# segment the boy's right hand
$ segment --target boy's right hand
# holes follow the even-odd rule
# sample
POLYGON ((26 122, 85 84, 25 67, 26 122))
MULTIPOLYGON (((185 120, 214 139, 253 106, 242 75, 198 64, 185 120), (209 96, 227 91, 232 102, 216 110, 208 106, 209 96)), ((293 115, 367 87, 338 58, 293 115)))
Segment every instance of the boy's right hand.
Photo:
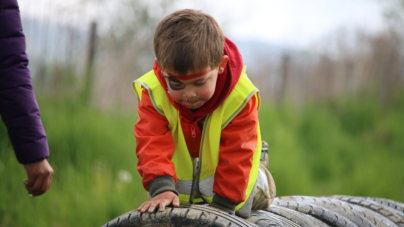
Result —
POLYGON ((142 213, 146 212, 147 211, 149 213, 153 213, 156 208, 159 207, 159 211, 161 212, 165 210, 165 207, 171 204, 175 207, 179 207, 179 197, 174 193, 170 191, 166 191, 159 194, 154 197, 149 201, 146 202, 139 206, 138 211, 142 213))

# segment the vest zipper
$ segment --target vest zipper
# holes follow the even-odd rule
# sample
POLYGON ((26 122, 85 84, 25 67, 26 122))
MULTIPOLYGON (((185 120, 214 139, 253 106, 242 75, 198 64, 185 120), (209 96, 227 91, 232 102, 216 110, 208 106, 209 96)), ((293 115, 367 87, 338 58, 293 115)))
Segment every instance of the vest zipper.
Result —
POLYGON ((204 138, 206 127, 206 125, 208 121, 211 114, 208 114, 203 122, 203 126, 201 131, 201 141, 199 151, 199 160, 197 172, 197 178, 193 180, 196 180, 196 183, 195 181, 196 188, 199 194, 206 204, 207 202, 203 197, 199 189, 199 182, 202 166, 202 158, 204 138))
POLYGON ((195 127, 192 123, 191 128, 191 134, 192 138, 196 138, 196 132, 195 127))
POLYGON ((198 152, 196 150, 196 133, 195 126, 193 125, 191 125, 191 129, 192 145, 192 152, 194 153, 198 152))
MULTIPOLYGON (((198 172, 198 165, 199 159, 197 158, 195 158, 193 162, 193 178, 192 183, 190 196, 189 201, 190 204, 193 204, 193 200, 195 188, 197 186, 196 183, 197 176, 198 172)), ((192 145, 192 152, 195 153, 196 153, 195 145, 196 143, 196 133, 195 126, 192 124, 190 128, 191 129, 192 145)))

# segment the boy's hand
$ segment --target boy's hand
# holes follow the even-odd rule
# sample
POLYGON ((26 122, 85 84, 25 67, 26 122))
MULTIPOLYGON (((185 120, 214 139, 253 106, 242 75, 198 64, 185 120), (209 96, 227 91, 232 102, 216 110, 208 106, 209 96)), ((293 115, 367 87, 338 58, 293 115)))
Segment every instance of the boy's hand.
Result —
POLYGON ((179 200, 178 196, 174 193, 170 191, 166 191, 161 193, 154 197, 149 201, 146 202, 139 206, 138 211, 142 213, 146 212, 146 209, 148 213, 153 213, 156 208, 159 207, 159 211, 161 212, 165 210, 165 207, 171 204, 175 207, 179 207, 179 200))
POLYGON ((34 196, 38 196, 42 194, 48 190, 51 184, 52 178, 54 172, 52 168, 46 159, 37 162, 26 164, 24 164, 24 167, 27 173, 28 179, 24 180, 24 184, 30 195, 34 196))

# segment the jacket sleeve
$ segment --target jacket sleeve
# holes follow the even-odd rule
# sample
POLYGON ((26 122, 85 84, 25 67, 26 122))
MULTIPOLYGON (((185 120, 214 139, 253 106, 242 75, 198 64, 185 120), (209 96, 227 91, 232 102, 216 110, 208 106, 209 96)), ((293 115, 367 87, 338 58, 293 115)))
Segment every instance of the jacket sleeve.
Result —
POLYGON ((20 163, 25 164, 41 160, 49 157, 49 151, 47 139, 42 123, 38 106, 32 87, 30 72, 28 68, 28 58, 25 52, 25 39, 22 28, 18 5, 16 0, 2 0, 0 3, 0 113, 3 121, 7 128, 9 137, 17 158, 20 163))
POLYGON ((213 191, 216 194, 213 199, 211 205, 220 208, 229 212, 233 212, 238 204, 244 201, 246 196, 245 192, 249 181, 249 176, 252 165, 252 158, 257 145, 258 112, 256 104, 256 100, 253 96, 243 109, 222 132, 220 145, 219 162, 216 170, 213 191))
POLYGON ((174 187, 177 180, 174 163, 171 160, 174 153, 175 146, 173 138, 168 126, 169 123, 167 119, 156 111, 149 97, 147 90, 143 88, 142 95, 142 99, 139 104, 138 109, 139 118, 135 126, 134 133, 137 141, 136 152, 138 159, 137 169, 142 177, 143 186, 149 192, 152 197, 164 191, 172 191, 178 194, 174 187))

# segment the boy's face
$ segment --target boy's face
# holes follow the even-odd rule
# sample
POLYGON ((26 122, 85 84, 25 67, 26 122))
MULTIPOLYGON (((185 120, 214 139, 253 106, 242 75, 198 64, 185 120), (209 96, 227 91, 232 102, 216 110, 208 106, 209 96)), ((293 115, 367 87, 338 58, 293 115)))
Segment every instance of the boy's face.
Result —
MULTIPOLYGON (((168 92, 173 100, 178 103, 190 109, 197 109, 204 105, 207 101, 211 99, 215 91, 218 74, 222 74, 227 63, 228 57, 224 55, 220 64, 218 68, 214 69, 208 67, 203 75, 198 77, 187 80, 181 80, 167 75, 174 72, 170 72, 162 71, 167 84, 168 92)), ((192 74, 196 72, 191 72, 188 74, 192 74)))

